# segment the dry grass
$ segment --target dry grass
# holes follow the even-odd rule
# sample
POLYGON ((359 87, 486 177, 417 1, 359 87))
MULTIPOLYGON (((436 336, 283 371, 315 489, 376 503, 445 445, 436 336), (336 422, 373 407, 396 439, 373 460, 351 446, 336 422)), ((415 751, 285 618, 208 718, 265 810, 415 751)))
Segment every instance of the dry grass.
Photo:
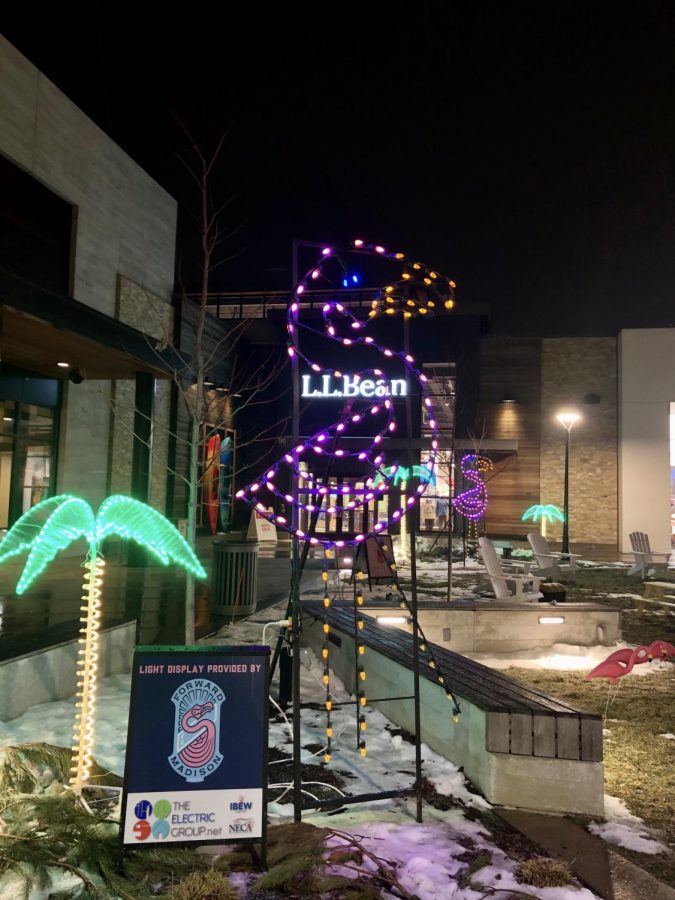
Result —
MULTIPOLYGON (((519 680, 530 683, 553 695, 606 717, 605 727, 611 732, 604 740, 605 792, 624 800, 631 812, 662 833, 662 840, 675 852, 675 741, 661 738, 660 734, 675 731, 675 670, 640 677, 628 676, 613 686, 603 679, 585 680, 585 673, 511 668, 508 673, 519 680)), ((668 883, 675 884, 675 857, 651 856, 620 850, 636 863, 668 883)))
POLYGON ((541 856, 536 856, 521 863, 517 871, 516 876, 519 882, 541 888, 554 887, 562 887, 573 884, 575 880, 570 867, 565 861, 541 856))
POLYGON ((229 884, 227 876, 215 870, 211 870, 203 872, 193 872, 172 888, 168 895, 169 900, 236 900, 240 895, 238 890, 229 884))

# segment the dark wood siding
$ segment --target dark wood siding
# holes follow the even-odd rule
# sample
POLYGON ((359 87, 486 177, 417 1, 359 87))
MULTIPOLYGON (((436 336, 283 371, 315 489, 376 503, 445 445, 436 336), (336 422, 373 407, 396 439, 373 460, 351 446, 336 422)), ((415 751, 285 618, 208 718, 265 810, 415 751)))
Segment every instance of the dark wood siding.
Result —
POLYGON ((494 537, 524 537, 532 528, 532 522, 521 522, 522 513, 531 505, 539 502, 540 482, 541 368, 541 339, 533 338, 486 337, 481 341, 480 360, 480 401, 476 432, 479 436, 485 428, 485 438, 502 439, 517 439, 518 451, 498 457, 491 453, 495 467, 488 477, 489 499, 485 523, 487 535, 494 537))

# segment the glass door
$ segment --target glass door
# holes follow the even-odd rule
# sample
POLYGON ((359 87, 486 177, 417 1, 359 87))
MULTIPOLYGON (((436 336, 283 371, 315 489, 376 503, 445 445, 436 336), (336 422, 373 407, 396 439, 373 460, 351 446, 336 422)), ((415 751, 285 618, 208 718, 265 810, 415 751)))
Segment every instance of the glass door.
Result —
POLYGON ((55 434, 55 409, 29 404, 22 404, 11 401, 1 401, 2 413, 0 432, 0 528, 8 528, 26 511, 49 496, 53 485, 55 434))

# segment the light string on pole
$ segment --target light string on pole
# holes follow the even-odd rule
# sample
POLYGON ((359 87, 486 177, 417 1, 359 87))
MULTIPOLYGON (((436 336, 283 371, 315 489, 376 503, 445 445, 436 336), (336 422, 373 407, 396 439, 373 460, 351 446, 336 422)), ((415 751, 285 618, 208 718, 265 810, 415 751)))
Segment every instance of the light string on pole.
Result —
POLYGON ((460 466, 463 477, 468 481, 474 482, 475 486, 455 496, 452 500, 452 505, 468 520, 467 545, 475 549, 478 537, 478 522, 484 517, 488 501, 488 494, 485 482, 485 474, 494 467, 490 458, 474 453, 463 456, 460 466))
POLYGON ((324 594, 323 599, 323 607, 325 611, 322 621, 323 642, 322 647, 322 662, 323 666, 322 683, 325 689, 326 731, 326 746, 324 754, 324 761, 328 764, 331 760, 331 755, 333 731, 331 717, 332 704, 330 686, 329 650, 328 645, 330 629, 326 614, 332 602, 329 592, 328 583, 329 576, 328 567, 328 548, 324 548, 323 566, 321 574, 324 594))
POLYGON ((367 750, 365 736, 366 727, 365 708, 367 703, 366 692, 366 681, 365 656, 366 648, 362 633, 364 622, 362 614, 362 608, 364 604, 363 587, 365 575, 362 569, 358 567, 353 580, 354 606, 354 630, 355 652, 355 678, 357 703, 356 704, 356 737, 357 747, 362 757, 366 758, 367 750))

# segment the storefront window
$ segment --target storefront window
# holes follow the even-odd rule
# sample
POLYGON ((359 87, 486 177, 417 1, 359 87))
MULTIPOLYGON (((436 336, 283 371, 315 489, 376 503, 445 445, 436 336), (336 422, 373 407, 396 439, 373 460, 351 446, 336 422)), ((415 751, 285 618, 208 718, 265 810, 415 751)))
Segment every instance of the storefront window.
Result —
MULTIPOLYGON (((451 469, 451 452, 442 450, 438 453, 434 476, 420 502, 420 530, 425 531, 442 531, 447 529, 450 512, 450 505, 452 474, 451 469)), ((421 453, 421 463, 423 467, 428 461, 429 457, 428 450, 421 453)))
POLYGON ((32 506, 49 496, 52 488, 53 473, 55 409, 10 401, 0 401, 2 416, 0 432, 0 528, 7 528, 32 506))

